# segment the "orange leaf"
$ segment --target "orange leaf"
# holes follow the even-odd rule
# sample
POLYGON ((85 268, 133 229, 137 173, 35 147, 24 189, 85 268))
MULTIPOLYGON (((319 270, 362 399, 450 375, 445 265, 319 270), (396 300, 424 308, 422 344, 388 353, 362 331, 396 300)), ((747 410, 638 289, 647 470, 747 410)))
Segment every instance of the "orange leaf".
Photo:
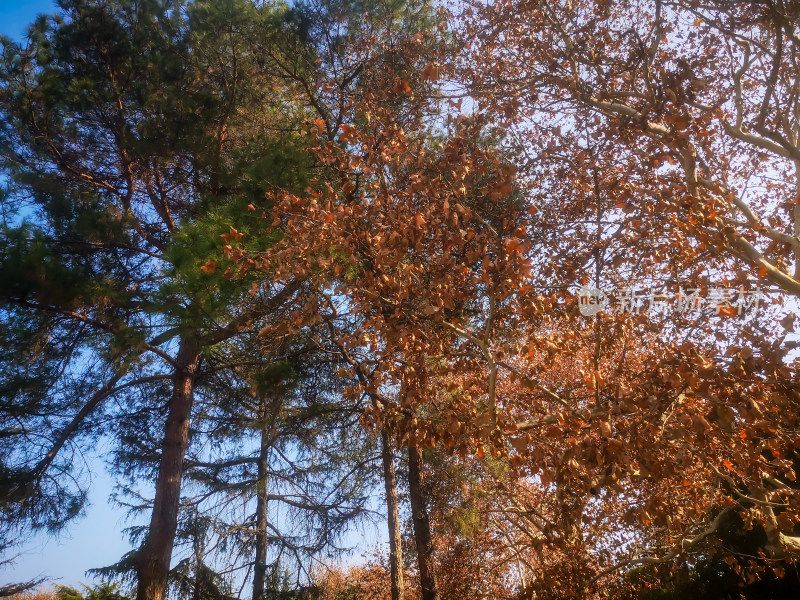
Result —
POLYGON ((229 233, 221 234, 220 237, 227 243, 234 239, 239 240, 244 236, 234 228, 230 227, 229 233))
POLYGON ((410 93, 412 88, 409 83, 406 79, 400 79, 395 81, 394 89, 395 93, 406 93, 404 94, 410 93))
POLYGON ((209 259, 204 266, 200 267, 200 270, 208 274, 214 273, 219 262, 209 259))
POLYGON ((429 63, 422 69, 421 73, 423 81, 433 81, 439 78, 439 67, 433 63, 429 63))
POLYGON ((357 129, 351 125, 347 124, 341 124, 341 132, 339 136, 340 141, 345 142, 349 141, 355 137, 357 133, 357 129))

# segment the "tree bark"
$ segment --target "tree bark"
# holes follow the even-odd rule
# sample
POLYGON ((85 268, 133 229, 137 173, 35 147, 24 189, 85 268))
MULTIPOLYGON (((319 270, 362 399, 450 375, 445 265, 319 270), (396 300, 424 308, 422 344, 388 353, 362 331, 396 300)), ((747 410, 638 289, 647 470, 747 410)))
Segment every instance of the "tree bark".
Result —
POLYGON ((433 547, 431 534, 430 523, 423 486, 423 469, 422 450, 412 441, 409 445, 409 470, 408 475, 413 528, 418 558, 422 600, 438 600, 438 591, 434 565, 433 547))
POLYGON ((184 458, 187 447, 195 377, 198 364, 199 350, 196 340, 184 337, 181 342, 177 356, 173 390, 170 400, 161 451, 161 456, 155 490, 155 498, 147 537, 138 559, 137 600, 164 600, 177 526, 184 458))
POLYGON ((259 457, 257 465, 258 471, 258 478, 256 486, 257 494, 256 517, 255 563, 254 568, 253 589, 252 600, 264 600, 267 564, 266 564, 268 548, 268 499, 269 483, 268 479, 269 453, 272 442, 272 437, 266 428, 262 428, 261 435, 261 443, 259 457))
POLYGON ((403 559, 398 512, 398 501, 393 450, 388 435, 384 429, 382 433, 382 455, 388 519, 391 578, 391 600, 402 600, 404 595, 403 559))

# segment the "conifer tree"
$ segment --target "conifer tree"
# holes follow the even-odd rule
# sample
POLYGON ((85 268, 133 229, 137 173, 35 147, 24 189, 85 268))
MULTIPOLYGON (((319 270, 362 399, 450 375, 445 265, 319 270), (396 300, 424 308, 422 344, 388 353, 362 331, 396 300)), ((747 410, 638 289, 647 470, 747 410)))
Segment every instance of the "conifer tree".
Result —
POLYGON ((272 58, 293 48, 296 28, 285 11, 237 0, 200 2, 63 0, 60 15, 38 19, 23 46, 4 38, 0 63, 0 166, 8 182, 0 247, 0 337, 5 350, 0 358, 1 460, 0 496, 5 525, 57 528, 81 512, 86 495, 76 454, 125 416, 139 415, 160 440, 151 461, 155 492, 149 528, 136 559, 139 599, 158 600, 163 597, 177 525, 185 450, 190 441, 193 398, 218 368, 213 348, 249 331, 299 291, 299 283, 263 287, 240 266, 235 275, 225 264, 249 247, 270 247, 277 235, 260 225, 271 210, 264 193, 268 186, 302 190, 307 162, 297 125, 305 111, 272 58))

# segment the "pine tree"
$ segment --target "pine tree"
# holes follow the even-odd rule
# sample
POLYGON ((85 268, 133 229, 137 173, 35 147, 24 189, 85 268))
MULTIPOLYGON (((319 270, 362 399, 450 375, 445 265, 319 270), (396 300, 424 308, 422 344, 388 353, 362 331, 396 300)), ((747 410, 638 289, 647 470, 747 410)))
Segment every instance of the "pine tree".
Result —
POLYGON ((140 599, 159 600, 163 597, 177 525, 184 455, 189 441, 194 396, 216 368, 213 348, 249 331, 298 292, 300 284, 262 287, 244 266, 226 270, 230 256, 270 246, 278 236, 261 225, 271 209, 264 192, 270 186, 301 191, 307 176, 303 137, 298 130, 305 111, 272 58, 294 45, 295 27, 284 11, 236 0, 205 2, 64 0, 59 16, 39 18, 23 46, 3 39, 0 66, 0 166, 8 182, 0 247, 0 334, 5 351, 0 359, 1 503, 5 525, 57 528, 81 512, 86 496, 79 469, 69 456, 113 427, 114 420, 136 412, 161 441, 151 458, 155 495, 149 529, 136 560, 140 599))

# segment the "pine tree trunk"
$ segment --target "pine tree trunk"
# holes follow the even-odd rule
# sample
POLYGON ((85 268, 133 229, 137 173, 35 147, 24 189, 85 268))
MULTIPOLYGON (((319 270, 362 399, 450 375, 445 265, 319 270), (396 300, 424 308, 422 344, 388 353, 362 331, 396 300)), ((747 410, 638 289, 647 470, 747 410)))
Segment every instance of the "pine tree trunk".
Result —
POLYGON ((413 527, 419 566, 422 600, 438 600, 438 591, 434 565, 433 548, 429 517, 426 505, 423 487, 423 468, 422 451, 413 441, 409 446, 409 471, 408 475, 413 527))
POLYGON ((257 466, 258 470, 256 515, 256 540, 255 559, 252 600, 263 600, 265 592, 266 570, 266 564, 268 548, 268 498, 269 484, 268 480, 269 450, 272 443, 272 438, 265 427, 261 432, 261 447, 257 466))
POLYGON ((182 339, 177 356, 174 385, 169 405, 156 484, 154 503, 147 537, 138 560, 138 575, 137 600, 164 600, 167 580, 177 527, 184 456, 188 445, 189 428, 193 397, 194 380, 198 363, 198 348, 195 340, 182 339))
POLYGON ((403 561, 398 512, 398 499, 392 446, 386 431, 382 431, 382 454, 388 518, 391 577, 391 600, 402 600, 404 595, 403 561))

